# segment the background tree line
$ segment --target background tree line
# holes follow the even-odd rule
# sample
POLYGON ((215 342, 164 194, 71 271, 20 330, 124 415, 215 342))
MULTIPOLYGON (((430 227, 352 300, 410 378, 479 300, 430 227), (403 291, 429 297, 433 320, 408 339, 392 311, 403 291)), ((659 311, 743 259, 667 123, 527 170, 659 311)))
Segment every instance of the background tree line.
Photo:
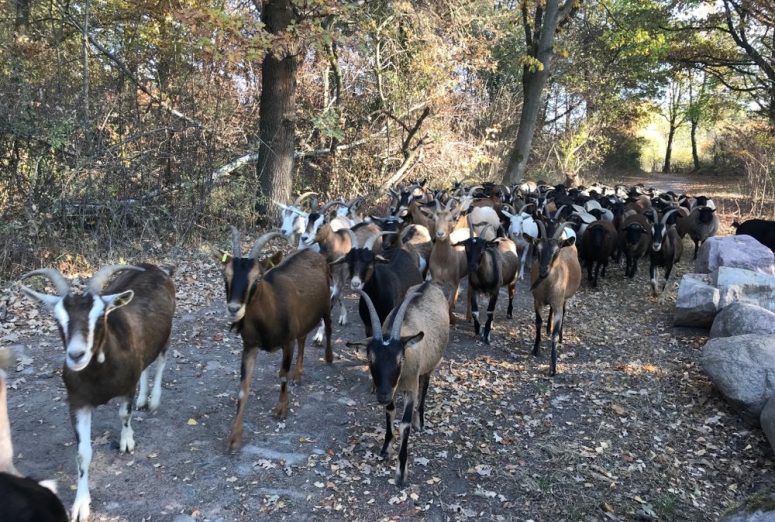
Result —
POLYGON ((75 252, 127 248, 125 239, 134 239, 132 248, 153 252, 219 230, 226 222, 250 227, 272 211, 271 199, 285 200, 293 191, 308 187, 326 195, 374 195, 402 179, 428 177, 440 185, 464 178, 515 181, 523 177, 578 184, 584 177, 613 179, 622 172, 683 169, 746 176, 762 202, 772 197, 775 108, 775 14, 769 1, 544 0, 398 1, 291 0, 175 0, 168 2, 117 0, 6 0, 0 25, 0 200, 3 273, 8 275, 68 246, 75 252), (691 137, 691 164, 673 162, 674 138, 686 129, 691 137), (660 162, 644 160, 650 145, 659 149, 660 162), (666 143, 649 142, 649 128, 666 143))

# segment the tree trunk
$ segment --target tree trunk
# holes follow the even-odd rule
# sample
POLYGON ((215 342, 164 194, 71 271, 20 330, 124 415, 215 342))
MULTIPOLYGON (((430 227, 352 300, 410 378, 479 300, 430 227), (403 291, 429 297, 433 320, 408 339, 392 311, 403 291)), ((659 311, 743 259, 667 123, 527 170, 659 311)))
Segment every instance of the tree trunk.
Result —
POLYGON ((17 36, 19 36, 27 33, 30 17, 32 0, 16 0, 16 9, 14 25, 14 30, 17 36))
POLYGON ((698 154, 697 145, 696 132, 698 128, 699 122, 696 118, 691 118, 690 122, 691 126, 691 140, 692 154, 694 167, 694 171, 699 171, 700 167, 700 163, 698 154))
POLYGON ((527 21, 526 10, 522 10, 525 24, 526 39, 529 43, 528 54, 543 65, 539 71, 535 63, 523 65, 523 104, 516 141, 512 148, 502 182, 509 184, 514 184, 523 178, 539 116, 541 105, 541 97, 548 77, 551 71, 554 40, 558 26, 569 18, 573 11, 573 0, 565 0, 561 8, 559 0, 546 0, 545 6, 537 6, 535 20, 535 37, 527 21))
MULTIPOLYGON (((298 60, 296 52, 289 51, 287 55, 279 57, 271 53, 265 56, 262 66, 262 89, 260 97, 259 120, 259 159, 257 163, 257 174, 259 179, 258 210, 273 220, 277 211, 271 200, 288 201, 291 193, 295 143, 295 106, 296 72, 298 60)), ((295 18, 291 0, 263 0, 261 8, 261 19, 269 33, 276 34, 283 33, 295 18)))
POLYGON ((669 130, 667 146, 666 151, 664 164, 662 170, 663 173, 669 173, 671 168, 671 159, 674 136, 676 131, 676 126, 674 121, 671 121, 669 130))

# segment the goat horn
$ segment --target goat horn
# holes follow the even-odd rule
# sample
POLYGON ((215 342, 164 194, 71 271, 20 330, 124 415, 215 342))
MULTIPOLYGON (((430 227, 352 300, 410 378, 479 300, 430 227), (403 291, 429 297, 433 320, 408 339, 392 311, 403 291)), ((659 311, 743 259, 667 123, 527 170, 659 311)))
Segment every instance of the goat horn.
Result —
POLYGON ((468 219, 469 229, 469 237, 473 238, 474 236, 474 225, 471 219, 469 218, 472 216, 466 216, 470 219, 468 219))
POLYGON ((493 228, 492 225, 493 224, 488 223, 487 222, 481 230, 480 229, 479 236, 477 237, 484 238, 485 234, 485 233, 488 229, 489 228, 493 228))
POLYGON ((58 295, 63 296, 67 295, 70 291, 70 283, 58 270, 51 268, 43 268, 26 273, 21 278, 21 280, 37 275, 41 275, 51 280, 55 287, 58 295))
POLYGON ((358 248, 358 243, 357 238, 355 234, 352 229, 348 228, 346 229, 345 229, 349 235, 351 240, 351 249, 358 248))
POLYGON ((275 200, 273 200, 273 203, 282 209, 285 210, 289 209, 289 206, 285 204, 279 202, 275 200))
POLYGON ((545 225, 542 220, 538 219, 535 220, 535 221, 539 229, 541 236, 542 239, 548 239, 546 230, 545 225))
POLYGON ((666 226, 667 220, 671 214, 678 211, 678 209, 673 209, 664 214, 663 218, 662 216, 661 224, 666 226))
POLYGON ((232 235, 232 255, 235 259, 241 257, 240 233, 237 228, 230 224, 232 235))
POLYGON ((365 198, 361 196, 359 196, 349 201, 346 206, 351 210, 354 208, 356 208, 360 207, 365 200, 365 198))
POLYGON ((559 207, 555 213, 554 216, 555 219, 559 219, 563 210, 567 205, 563 205, 559 207))
POLYGON ((559 239, 559 238, 562 234, 566 226, 568 226, 572 228, 573 223, 571 222, 562 222, 555 231, 554 236, 553 234, 553 239, 559 239))
POLYGON ((248 258, 255 259, 257 258, 263 248, 268 242, 276 237, 286 237, 281 232, 273 231, 274 232, 269 232, 262 235, 258 238, 248 254, 248 258))
POLYGON ((343 200, 339 199, 336 199, 325 204, 319 211, 320 215, 324 215, 328 209, 336 205, 345 206, 346 206, 346 204, 343 200))
POLYGON ((98 270, 89 280, 85 290, 95 296, 100 294, 108 280, 114 273, 125 270, 131 270, 144 271, 144 269, 140 267, 132 265, 108 265, 98 270))
POLYGON ((366 304, 368 309, 372 328, 372 336, 380 342, 383 342, 382 327, 380 320, 373 303, 369 296, 362 290, 358 289, 357 291, 366 304))
POLYGON ((390 338, 394 340, 400 339, 400 331, 405 314, 411 301, 420 293, 419 289, 415 289, 407 294, 397 311, 393 319, 390 334, 390 338))
POLYGON ((319 194, 313 191, 308 191, 298 196, 294 202, 294 206, 298 206, 299 205, 305 200, 310 197, 314 195, 318 195, 319 194))
POLYGON ((400 200, 400 196, 398 193, 398 192, 391 188, 390 190, 389 188, 389 195, 393 198, 400 200))
POLYGON ((527 203, 523 205, 519 211, 520 214, 524 213, 527 208, 533 204, 531 203, 527 203))

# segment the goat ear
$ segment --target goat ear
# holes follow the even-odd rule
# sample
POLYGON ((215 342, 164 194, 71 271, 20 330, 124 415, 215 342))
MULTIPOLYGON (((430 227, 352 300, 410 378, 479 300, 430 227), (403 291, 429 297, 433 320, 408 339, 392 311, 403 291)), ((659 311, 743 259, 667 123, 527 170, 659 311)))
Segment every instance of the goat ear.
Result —
POLYGON ((530 244, 530 245, 534 245, 537 243, 537 239, 530 235, 526 233, 522 234, 524 240, 530 244))
POLYGON ((100 297, 106 306, 105 315, 111 312, 130 303, 134 296, 134 290, 127 290, 117 294, 102 295, 100 297))
POLYGON ((402 336, 400 340, 403 347, 405 349, 421 341, 424 337, 424 333, 425 332, 421 331, 416 334, 409 336, 402 336))
POLYGON ((278 265, 282 259, 283 254, 280 250, 271 256, 267 258, 260 261, 260 266, 261 264, 262 271, 266 271, 278 265))
POLYGON ((345 343, 347 347, 366 347, 371 343, 373 338, 372 337, 368 337, 360 340, 354 341, 348 341, 345 343))
POLYGON ((561 249, 563 247, 571 246, 575 244, 576 238, 575 236, 571 236, 562 241, 560 245, 561 249))
POLYGON ((214 259, 220 264, 224 265, 228 263, 232 258, 232 254, 224 250, 217 250, 213 255, 214 259))
POLYGON ((31 298, 41 303, 46 306, 49 310, 53 310, 57 305, 63 298, 62 296, 56 295, 47 294, 42 292, 38 292, 22 286, 22 289, 25 294, 31 298))

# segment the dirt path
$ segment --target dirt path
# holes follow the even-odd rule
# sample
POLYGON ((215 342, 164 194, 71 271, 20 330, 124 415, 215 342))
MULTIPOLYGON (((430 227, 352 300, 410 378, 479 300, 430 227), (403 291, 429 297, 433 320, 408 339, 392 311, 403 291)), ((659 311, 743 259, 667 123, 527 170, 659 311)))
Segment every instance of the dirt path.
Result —
MULTIPOLYGON (((492 347, 474 340, 471 326, 461 321, 453 328, 447 356, 431 382, 427 431, 410 436, 410 486, 401 490, 391 484, 396 458, 384 463, 376 457, 384 434, 382 410, 372 396, 364 355, 344 346, 344 341, 363 337, 355 299, 347 299, 351 324, 334 328, 335 364, 325 366, 320 348, 308 347, 303 384, 291 388, 292 409, 286 421, 278 422, 269 414, 278 397, 279 354, 260 354, 246 418, 245 445, 235 456, 225 452, 225 441, 234 410, 241 343, 223 321, 221 276, 207 255, 177 262, 178 308, 161 406, 157 413, 138 412, 134 421, 136 452, 130 456, 118 454, 119 421, 115 404, 97 409, 93 424, 92 503, 94 519, 115 521, 166 520, 395 520, 415 517, 436 520, 473 518, 485 520, 712 520, 756 489, 773 467, 769 448, 760 430, 747 428, 714 393, 698 366, 699 348, 705 340, 702 332, 674 331, 670 324, 676 284, 658 299, 649 298, 645 264, 634 281, 625 280, 620 267, 609 268, 609 276, 596 291, 584 284, 570 306, 557 378, 546 378, 548 341, 540 358, 529 356, 533 335, 532 301, 526 282, 520 282, 513 319, 505 319, 505 297, 499 301, 492 347)), ((75 450, 60 373, 63 351, 51 319, 15 293, 0 335, 1 344, 23 345, 27 357, 11 375, 10 407, 19 468, 28 474, 59 480, 61 495, 68 507, 74 498, 75 450)), ((674 280, 692 266, 685 257, 674 280)))

